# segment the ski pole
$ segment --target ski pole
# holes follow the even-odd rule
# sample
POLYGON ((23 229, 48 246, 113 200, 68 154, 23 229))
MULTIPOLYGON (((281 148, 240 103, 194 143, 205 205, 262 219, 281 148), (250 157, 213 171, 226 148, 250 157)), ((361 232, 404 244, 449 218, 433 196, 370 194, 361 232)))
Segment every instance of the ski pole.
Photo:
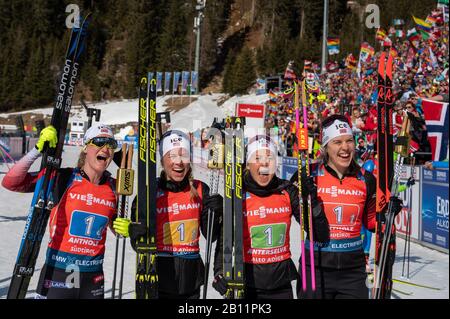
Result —
MULTIPOLYGON (((121 236, 117 233, 116 236, 115 255, 114 262, 113 280, 112 282, 112 294, 111 298, 115 300, 116 283, 117 273, 117 269, 119 254, 118 255, 119 249, 120 240, 121 236)), ((122 155, 120 167, 117 173, 118 177, 120 173, 120 170, 124 169, 126 166, 126 153, 127 145, 124 143, 121 150, 122 151, 122 155)), ((122 217, 123 212, 122 209, 122 204, 124 199, 121 195, 119 205, 118 217, 122 217)))
MULTIPOLYGON (((214 171, 210 171, 210 195, 217 194, 218 190, 218 169, 223 168, 223 144, 216 143, 212 145, 212 160, 208 162, 208 167, 214 171)), ((208 283, 211 255, 212 237, 214 226, 215 211, 208 210, 207 229, 207 233, 205 267, 204 285, 203 292, 203 299, 206 299, 207 295, 208 283)), ((214 139, 214 135, 210 135, 211 139, 214 139)))
MULTIPOLYGON (((308 220, 309 238, 310 262, 311 288, 313 292, 316 291, 315 265, 314 256, 314 245, 312 212, 311 201, 311 195, 309 194, 307 199, 308 207, 308 220)), ((303 135, 304 137, 303 142, 306 141, 306 149, 303 154, 304 160, 304 164, 307 178, 310 176, 309 163, 308 133, 307 109, 306 94, 306 84, 305 79, 303 79, 302 86, 302 95, 303 117, 303 135)))
MULTIPOLYGON (((117 172, 116 186, 117 192, 120 196, 119 203, 118 217, 124 218, 128 207, 127 202, 128 201, 127 197, 133 193, 134 171, 131 169, 133 152, 133 147, 131 144, 128 148, 125 142, 122 146, 122 153, 121 166, 117 172)), ((119 248, 121 240, 122 240, 121 271, 119 286, 119 300, 122 296, 123 269, 124 265, 125 243, 125 238, 117 234, 116 238, 115 259, 112 288, 112 299, 115 299, 116 284, 117 276, 117 267, 119 256, 119 248)))
POLYGON ((204 282, 203 295, 203 299, 206 299, 207 295, 207 291, 209 274, 210 264, 211 252, 212 236, 215 212, 210 210, 208 210, 207 231, 207 245, 206 249, 205 268, 204 282))
POLYGON ((305 246, 305 242, 304 233, 305 229, 303 211, 304 206, 303 199, 301 192, 302 178, 302 168, 301 143, 301 138, 305 136, 301 134, 300 122, 299 105, 299 92, 298 83, 294 82, 295 91, 294 98, 295 109, 296 123, 296 130, 298 150, 297 158, 298 160, 298 181, 299 197, 299 201, 300 217, 299 215, 300 223, 300 234, 301 256, 301 262, 302 284, 302 290, 306 291, 307 287, 306 278, 306 264, 305 257, 306 259, 305 246))
MULTIPOLYGON (((411 230, 412 224, 411 226, 412 210, 412 204, 411 206, 411 210, 409 216, 410 220, 409 225, 408 239, 407 244, 408 242, 407 265, 407 277, 409 280, 410 268, 410 258, 411 230)), ((413 162, 411 169, 411 177, 412 179, 410 183, 411 183, 409 193, 410 202, 412 202, 412 188, 411 188, 414 183, 415 177, 415 159, 414 154, 411 154, 412 164, 413 162)))
MULTIPOLYGON (((121 267, 121 271, 119 285, 119 299, 122 299, 123 282, 124 268, 125 254, 126 242, 126 238, 122 238, 122 244, 121 267)), ((133 152, 134 148, 133 144, 128 144, 127 161, 127 169, 129 172, 133 172, 132 169, 132 164, 133 152)), ((123 213, 125 218, 128 218, 128 201, 129 197, 125 197, 125 205, 123 213)), ((129 180, 130 185, 131 189, 129 191, 132 195, 133 191, 134 177, 134 173, 132 173, 129 180)))

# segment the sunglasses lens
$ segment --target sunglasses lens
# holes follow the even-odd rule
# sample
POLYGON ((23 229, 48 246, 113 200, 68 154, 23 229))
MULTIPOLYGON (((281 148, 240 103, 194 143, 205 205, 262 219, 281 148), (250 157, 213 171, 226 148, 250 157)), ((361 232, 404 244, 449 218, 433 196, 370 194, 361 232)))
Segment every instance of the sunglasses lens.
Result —
POLYGON ((106 137, 96 137, 92 139, 89 144, 91 144, 96 146, 100 148, 104 147, 105 145, 109 148, 112 149, 116 149, 117 147, 117 142, 115 139, 106 137))

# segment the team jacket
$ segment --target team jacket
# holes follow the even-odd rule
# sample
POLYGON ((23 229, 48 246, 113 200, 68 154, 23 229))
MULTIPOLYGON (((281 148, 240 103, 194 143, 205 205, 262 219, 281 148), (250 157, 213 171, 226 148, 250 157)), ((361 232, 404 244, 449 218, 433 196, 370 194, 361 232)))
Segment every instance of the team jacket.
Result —
MULTIPOLYGON (((194 293, 204 283, 204 266, 199 251, 199 245, 200 231, 206 238, 207 230, 208 206, 204 203, 209 197, 209 187, 200 181, 194 180, 193 184, 197 191, 199 197, 191 199, 189 180, 188 176, 180 183, 169 181, 162 174, 157 183, 157 247, 158 251, 157 268, 159 280, 158 285, 159 291, 175 295, 185 295, 194 293)), ((218 237, 222 212, 215 213, 213 241, 218 237)), ((133 210, 136 209, 136 201, 133 201, 133 210)))
POLYGON ((107 228, 116 215, 116 209, 117 199, 115 191, 115 180, 108 176, 102 184, 96 185, 90 182, 87 177, 78 169, 73 169, 65 192, 58 204, 51 212, 49 224, 50 236, 50 241, 48 246, 46 263, 57 268, 64 269, 71 265, 75 264, 81 272, 95 272, 102 271, 104 257, 107 228))
POLYGON ((202 208, 202 183, 194 180, 194 185, 199 196, 191 199, 190 188, 189 183, 181 192, 173 192, 163 188, 158 189, 156 206, 157 214, 157 249, 160 255, 167 253, 182 256, 186 258, 194 257, 198 257, 199 252, 200 224, 200 220, 202 208))
MULTIPOLYGON (((51 212, 49 222, 50 240, 47 251, 46 264, 61 269, 71 269, 82 272, 97 272, 102 271, 106 237, 107 227, 115 216, 117 198, 115 192, 115 180, 111 177, 109 172, 105 172, 99 185, 92 184, 84 173, 78 169, 64 168, 59 170, 55 185, 55 202, 57 203, 51 212)), ((23 192, 32 192, 39 178, 44 174, 43 170, 39 174, 33 173, 26 173, 30 166, 26 159, 17 163, 3 179, 2 185, 9 190, 23 192)))
MULTIPOLYGON (((285 287, 293 280, 297 279, 297 271, 291 257, 289 234, 292 216, 299 222, 298 189, 288 181, 280 179, 275 176, 269 184, 263 188, 255 182, 247 170, 244 175, 244 185, 245 199, 243 205, 243 238, 245 269, 244 277, 247 287, 257 289, 272 290, 285 287)), ((327 219, 319 206, 313 211, 314 231, 314 235, 324 241, 329 237, 327 219)), ((216 247, 214 270, 215 274, 222 273, 223 249, 222 235, 216 247)), ((299 250, 301 245, 294 244, 299 250)), ((304 216, 306 219, 306 210, 304 216)))
MULTIPOLYGON (((312 166, 312 175, 317 186, 318 200, 322 205, 330 227, 330 237, 328 242, 315 241, 314 245, 316 266, 325 268, 340 269, 359 267, 365 263, 362 239, 360 233, 362 224, 373 233, 376 224, 375 201, 376 182, 374 176, 353 163, 348 173, 342 179, 327 165, 320 165, 312 166)), ((308 242, 305 248, 309 248, 308 242)), ((293 178, 297 179, 296 174, 293 178)), ((309 263, 309 257, 306 262, 309 263)))

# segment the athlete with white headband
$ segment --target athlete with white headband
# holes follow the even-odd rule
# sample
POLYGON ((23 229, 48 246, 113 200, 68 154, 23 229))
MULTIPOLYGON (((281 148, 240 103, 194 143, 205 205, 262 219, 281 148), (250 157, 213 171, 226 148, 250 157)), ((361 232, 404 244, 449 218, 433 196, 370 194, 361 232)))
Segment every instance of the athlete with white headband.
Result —
MULTIPOLYGON (((329 242, 324 243, 315 238, 314 248, 316 279, 316 293, 309 290, 304 292, 297 288, 299 298, 332 299, 354 298, 359 299, 368 299, 369 291, 366 285, 366 265, 362 239, 360 234, 362 225, 374 233, 376 220, 375 210, 376 192, 376 181, 372 173, 365 170, 358 165, 355 160, 355 142, 350 124, 344 115, 333 115, 322 121, 322 133, 321 162, 311 166, 311 177, 302 177, 302 195, 311 195, 311 201, 320 203, 323 207, 330 226, 330 235, 329 242)), ((401 200, 394 198, 394 210, 397 214, 401 209, 401 200)), ((310 273, 309 251, 306 255, 307 274, 310 273)), ((290 180, 295 182, 299 179, 297 172, 290 180)), ((307 277, 307 288, 311 287, 310 277, 307 277)), ((309 249, 309 242, 305 247, 309 249)))
MULTIPOLYGON (((276 176, 277 149, 275 144, 267 135, 257 135, 249 140, 247 148, 246 165, 243 175, 243 189, 244 193, 243 214, 243 229, 245 273, 245 299, 293 299, 293 293, 291 281, 297 279, 296 269, 291 257, 289 236, 292 216, 299 222, 298 189, 288 181, 281 179, 276 176)), ((218 239, 214 268, 215 278, 212 286, 222 295, 226 293, 227 283, 223 276, 222 240, 218 239)), ((328 226, 326 218, 320 206, 316 206, 314 212, 315 236, 324 240, 328 237, 328 226)))
MULTIPOLYGON (((113 158, 117 144, 111 128, 107 125, 95 122, 86 132, 84 138, 84 145, 79 155, 77 167, 69 167, 59 168, 53 195, 55 204, 49 216, 49 231, 50 239, 47 249, 45 263, 41 269, 40 276, 36 291, 35 299, 104 299, 104 275, 103 268, 107 231, 117 214, 117 204, 116 181, 107 170, 113 158), (71 285, 73 278, 77 278, 78 285, 71 285)), ((14 165, 2 180, 2 186, 12 191, 21 192, 33 192, 43 173, 28 172, 33 164, 41 155, 47 143, 49 148, 56 148, 58 141, 58 134, 55 128, 50 125, 41 131, 37 145, 14 165)))
MULTIPOLYGON (((213 242, 217 238, 222 226, 221 222, 223 207, 223 199, 219 194, 209 196, 209 187, 202 182, 192 178, 192 171, 190 157, 191 144, 189 136, 180 130, 169 130, 162 136, 159 145, 159 150, 161 157, 162 172, 157 181, 157 185, 150 185, 157 188, 157 200, 156 204, 157 214, 156 222, 157 226, 156 235, 157 250, 158 298, 163 299, 198 299, 200 295, 200 287, 204 282, 204 265, 200 255, 199 242, 201 231, 206 238, 208 210, 214 211, 213 242)), ((118 218, 114 221, 114 228, 116 232, 126 237, 130 236, 133 249, 138 238, 146 233, 146 226, 138 223, 131 223, 130 219, 118 218)))

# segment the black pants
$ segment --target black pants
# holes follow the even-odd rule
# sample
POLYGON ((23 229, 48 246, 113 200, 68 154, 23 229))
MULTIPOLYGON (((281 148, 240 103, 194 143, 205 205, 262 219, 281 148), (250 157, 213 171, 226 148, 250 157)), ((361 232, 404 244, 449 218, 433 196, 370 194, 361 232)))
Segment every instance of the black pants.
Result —
POLYGON ((182 295, 178 294, 174 294, 166 293, 159 291, 158 294, 158 298, 161 299, 200 299, 200 288, 199 288, 196 290, 191 294, 182 295))
POLYGON ((357 268, 339 270, 323 268, 316 268, 316 290, 314 293, 311 288, 311 281, 310 268, 308 264, 306 268, 306 274, 307 290, 303 292, 302 285, 303 278, 298 282, 297 289, 298 298, 303 299, 368 299, 369 295, 369 289, 366 284, 367 275, 365 271, 365 264, 357 268))
POLYGON ((41 271, 37 289, 37 298, 58 299, 104 299, 104 277, 103 272, 65 272, 64 270, 45 265, 44 266, 41 271), (75 276, 76 280, 72 280, 75 276))
POLYGON ((245 299, 253 300, 260 299, 293 299, 293 294, 292 287, 289 283, 289 286, 284 287, 274 290, 269 290, 257 289, 249 287, 246 288, 245 293, 245 299))

